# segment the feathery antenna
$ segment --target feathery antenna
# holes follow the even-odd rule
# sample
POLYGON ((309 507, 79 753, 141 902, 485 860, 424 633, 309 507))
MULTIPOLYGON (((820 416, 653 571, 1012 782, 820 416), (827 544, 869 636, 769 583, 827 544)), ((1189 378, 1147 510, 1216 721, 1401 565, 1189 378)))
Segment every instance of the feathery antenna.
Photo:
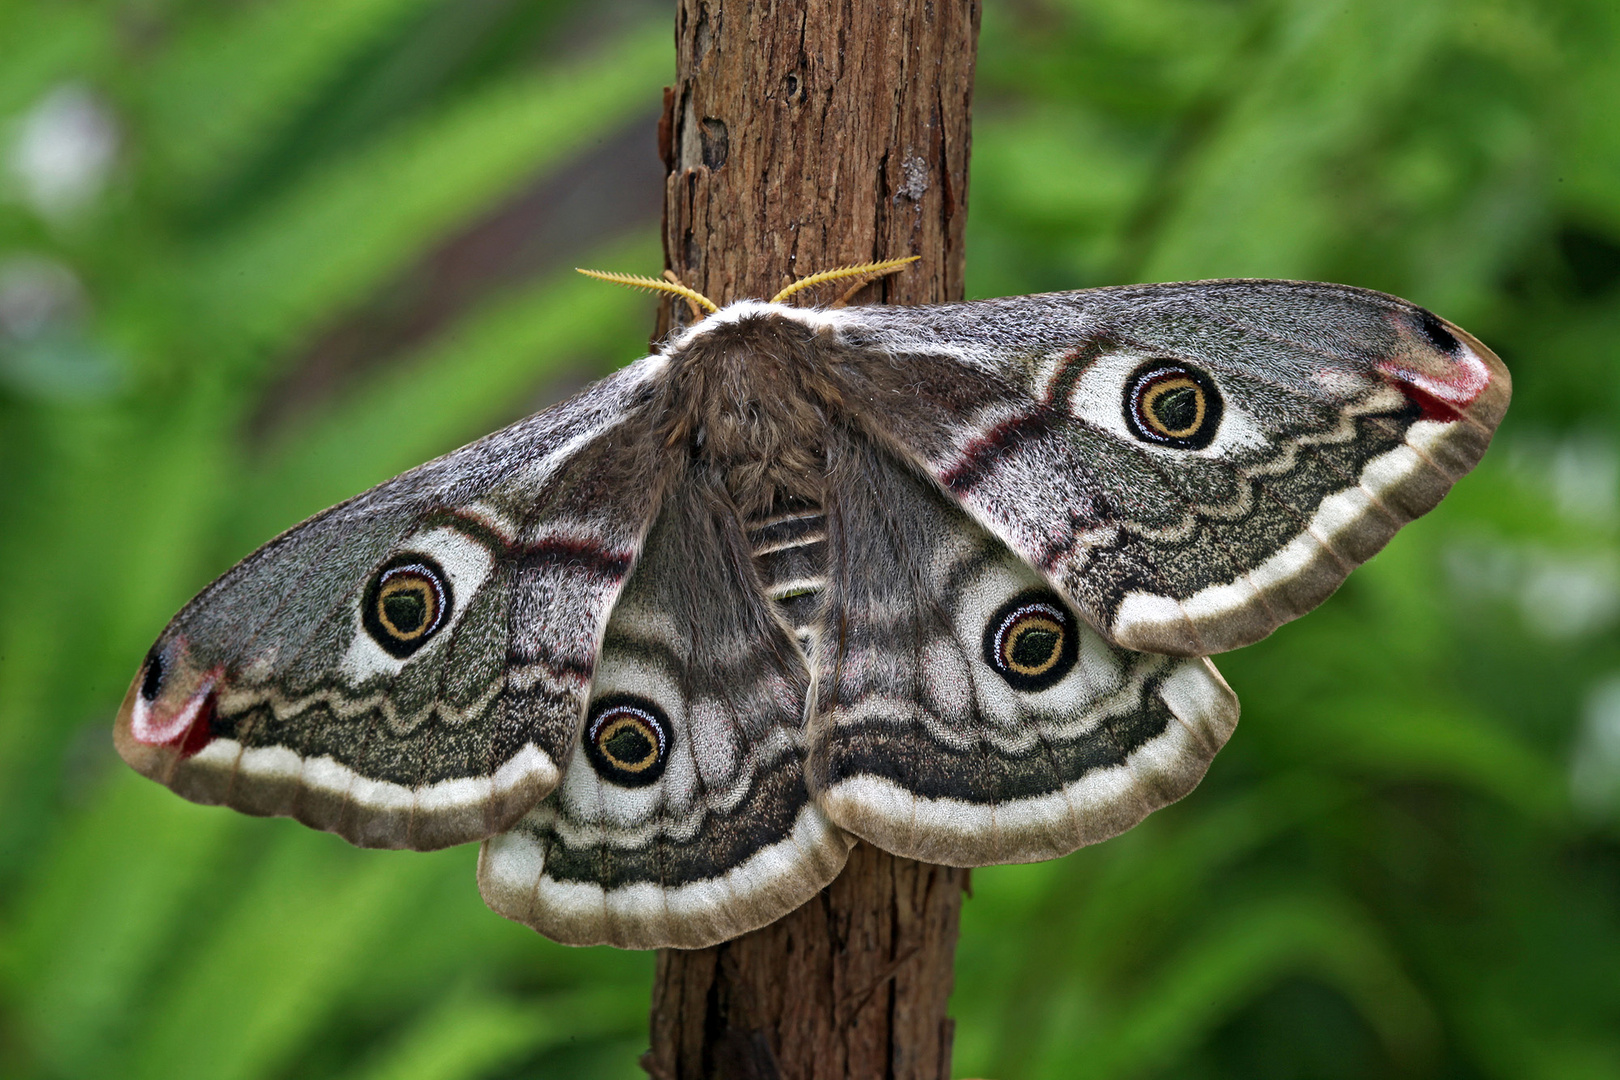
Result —
MULTIPOLYGON (((794 282, 777 293, 770 302, 779 304, 799 291, 832 281, 859 278, 835 303, 833 307, 842 307, 856 291, 875 278, 891 273, 921 258, 916 255, 821 271, 794 282)), ((599 271, 576 267, 576 271, 591 278, 642 290, 679 296, 687 301, 695 318, 700 315, 700 307, 711 313, 718 311, 718 305, 699 292, 681 283, 671 271, 665 270, 665 280, 630 274, 599 271)))
POLYGON ((699 292, 675 281, 660 280, 637 275, 598 271, 576 267, 576 271, 588 277, 633 288, 679 296, 687 300, 689 304, 700 305, 711 313, 718 311, 718 305, 699 292))
POLYGON ((783 301, 797 292, 826 282, 854 277, 865 278, 848 290, 835 306, 842 306, 854 292, 873 279, 894 272, 904 266, 918 260, 921 256, 906 257, 822 271, 801 279, 783 289, 770 299, 774 304, 783 301))

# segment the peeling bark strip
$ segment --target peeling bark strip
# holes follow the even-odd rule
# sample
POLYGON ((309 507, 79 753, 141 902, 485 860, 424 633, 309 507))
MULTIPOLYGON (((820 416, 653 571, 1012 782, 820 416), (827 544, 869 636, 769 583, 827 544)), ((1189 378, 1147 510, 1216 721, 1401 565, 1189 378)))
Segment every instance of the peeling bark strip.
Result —
MULTIPOLYGON (((668 169, 664 222, 667 265, 686 283, 718 301, 769 296, 795 279, 827 268, 913 254, 922 261, 860 290, 854 302, 925 303, 961 299, 972 77, 980 13, 979 0, 896 0, 880 4, 827 0, 768 5, 737 0, 679 0, 676 20, 677 82, 667 93, 659 146, 668 169)), ((642 1062, 656 1080, 833 1080, 843 1078, 942 1080, 949 1076, 952 1024, 946 1014, 960 906, 968 872, 900 859, 861 843, 841 876, 813 901, 771 926, 711 949, 660 952, 652 1001, 651 1048, 642 1062)), ((686 312, 665 304, 659 332, 686 312)), ((806 301, 830 303, 840 285, 806 301)))

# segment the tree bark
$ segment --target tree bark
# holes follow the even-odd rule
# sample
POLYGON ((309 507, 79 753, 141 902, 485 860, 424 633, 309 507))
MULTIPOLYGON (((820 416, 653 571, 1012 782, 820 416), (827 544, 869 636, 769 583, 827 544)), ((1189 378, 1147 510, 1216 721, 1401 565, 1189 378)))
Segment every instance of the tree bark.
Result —
MULTIPOLYGON (((676 19, 677 81, 667 92, 660 141, 667 169, 664 231, 667 266, 684 282, 719 302, 770 295, 799 276, 830 268, 913 254, 922 260, 861 290, 856 299, 924 303, 961 299, 972 80, 980 0, 803 0, 798 4, 713 0, 679 0, 676 19)), ((965 871, 916 863, 861 843, 841 876, 811 902, 771 926, 706 950, 660 952, 652 1003, 651 1048, 642 1063, 656 1080, 823 1080, 876 1077, 891 1080, 944 1080, 949 1074, 952 1025, 946 1014, 965 871)), ((683 309, 666 304, 659 331, 688 320, 683 309)), ((842 288, 835 284, 813 300, 829 303, 842 288)))

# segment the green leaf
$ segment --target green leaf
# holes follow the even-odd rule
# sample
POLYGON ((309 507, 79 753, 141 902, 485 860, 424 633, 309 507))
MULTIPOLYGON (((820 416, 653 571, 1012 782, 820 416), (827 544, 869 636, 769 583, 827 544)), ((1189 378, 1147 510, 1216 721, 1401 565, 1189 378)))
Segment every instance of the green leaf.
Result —
POLYGON ((176 38, 154 62, 139 86, 145 142, 153 160, 147 165, 172 188, 163 194, 172 199, 199 198, 262 150, 263 144, 339 77, 343 64, 410 17, 428 8, 432 0, 285 0, 275 3, 220 7, 182 25, 176 38))
POLYGON ((195 296, 213 321, 270 352, 281 349, 381 284, 394 270, 476 212, 565 161, 597 137, 655 103, 671 64, 666 30, 637 26, 590 58, 582 58, 566 68, 510 77, 389 134, 358 154, 309 174, 303 183, 198 255, 191 277, 195 296))

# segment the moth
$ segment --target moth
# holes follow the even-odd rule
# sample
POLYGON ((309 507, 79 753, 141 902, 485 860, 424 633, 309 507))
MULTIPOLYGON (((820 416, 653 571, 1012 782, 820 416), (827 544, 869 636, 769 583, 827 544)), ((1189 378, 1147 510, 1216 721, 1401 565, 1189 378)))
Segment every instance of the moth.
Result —
POLYGON ((918 307, 799 308, 777 300, 733 302, 674 334, 659 348, 565 402, 410 471, 293 527, 230 570, 176 614, 140 667, 116 720, 116 745, 128 764, 193 801, 299 820, 367 847, 431 849, 480 840, 479 889, 494 910, 569 944, 702 947, 766 924, 805 902, 839 872, 856 837, 908 858, 965 866, 1048 859, 1115 835, 1193 789, 1236 725, 1239 704, 1207 656, 1251 643, 1312 608, 1480 460, 1510 399, 1510 377, 1497 357, 1469 334, 1410 302, 1353 287, 1288 281, 1220 280, 1097 289, 918 307))

